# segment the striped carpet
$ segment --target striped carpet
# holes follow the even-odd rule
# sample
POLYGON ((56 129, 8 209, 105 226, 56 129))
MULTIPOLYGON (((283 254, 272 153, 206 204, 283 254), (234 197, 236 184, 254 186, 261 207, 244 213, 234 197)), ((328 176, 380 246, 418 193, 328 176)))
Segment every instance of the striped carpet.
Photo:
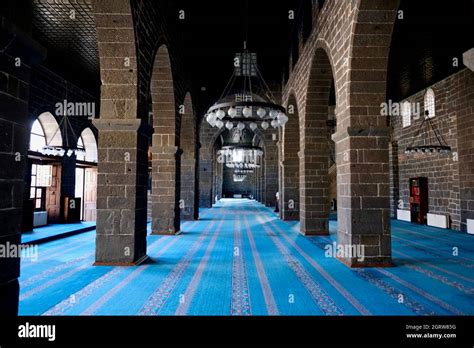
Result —
POLYGON ((149 262, 138 267, 94 267, 94 231, 39 245, 39 260, 22 259, 21 277, 20 315, 300 315, 474 315, 474 237, 454 231, 418 226, 396 221, 392 221, 394 268, 350 269, 334 258, 325 257, 325 246, 335 241, 336 220, 330 222, 331 235, 326 237, 304 237, 297 232, 298 224, 280 221, 272 211, 255 202, 247 200, 222 200, 212 209, 203 210, 200 221, 182 223, 183 233, 177 236, 148 236, 148 248, 149 262))

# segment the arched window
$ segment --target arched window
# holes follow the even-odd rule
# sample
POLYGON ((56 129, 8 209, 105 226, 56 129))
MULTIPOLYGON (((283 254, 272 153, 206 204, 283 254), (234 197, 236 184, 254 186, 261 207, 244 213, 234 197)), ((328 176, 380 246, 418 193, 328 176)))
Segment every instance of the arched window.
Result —
POLYGON ((40 123, 39 120, 35 120, 32 126, 31 132, 30 135, 30 143, 29 150, 32 151, 36 152, 40 152, 46 144, 46 137, 43 128, 40 123))
POLYGON ((412 117, 411 110, 411 103, 407 101, 406 101, 401 104, 401 110, 402 122, 403 128, 405 128, 411 126, 411 115, 412 117))
POLYGON ((77 160, 96 163, 98 159, 98 153, 96 140, 94 134, 90 128, 86 128, 81 134, 77 142, 77 147, 86 151, 82 152, 79 152, 76 157, 77 160))
POLYGON ((62 146, 62 138, 58 123, 52 114, 47 112, 40 115, 34 122, 31 129, 29 150, 36 152, 41 152, 45 146, 62 146))
POLYGON ((426 93, 424 99, 424 101, 425 117, 430 118, 432 118, 436 116, 435 100, 435 95, 434 91, 430 88, 429 88, 426 93))

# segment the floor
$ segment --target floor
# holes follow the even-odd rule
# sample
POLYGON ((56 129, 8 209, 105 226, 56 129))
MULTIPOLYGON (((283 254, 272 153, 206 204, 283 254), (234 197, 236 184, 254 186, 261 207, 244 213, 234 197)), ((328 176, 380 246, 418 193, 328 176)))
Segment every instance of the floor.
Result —
POLYGON ((22 259, 20 307, 20 315, 474 315, 474 236, 454 231, 424 227, 396 221, 392 222, 394 267, 377 269, 350 269, 334 258, 325 257, 325 246, 335 241, 336 221, 330 221, 331 237, 304 237, 297 232, 298 224, 281 222, 272 211, 253 201, 243 200, 222 200, 212 209, 203 210, 199 221, 182 223, 183 233, 178 236, 148 236, 149 263, 136 267, 94 267, 94 231, 39 245, 39 259, 35 262, 28 258, 22 259))
POLYGON ((68 235, 81 233, 84 232, 94 230, 96 223, 94 222, 79 222, 81 223, 61 224, 50 224, 46 226, 34 228, 31 232, 22 233, 22 244, 34 244, 41 243, 52 240, 61 238, 68 235))

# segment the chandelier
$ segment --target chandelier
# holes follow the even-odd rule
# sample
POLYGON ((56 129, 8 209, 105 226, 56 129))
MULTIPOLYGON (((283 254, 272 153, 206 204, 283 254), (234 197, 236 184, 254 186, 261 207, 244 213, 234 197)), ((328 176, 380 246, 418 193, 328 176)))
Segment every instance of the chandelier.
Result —
POLYGON ((250 174, 254 172, 254 170, 252 169, 237 169, 233 172, 236 174, 250 174))
POLYGON ((406 149, 404 153, 408 155, 417 153, 424 154, 447 154, 451 153, 451 147, 447 143, 442 135, 431 120, 428 109, 425 113, 425 117, 412 142, 406 149), (427 133, 423 135, 423 141, 419 141, 419 145, 415 145, 419 137, 420 139, 421 131, 425 128, 427 133), (437 141, 436 143, 427 143, 427 139, 431 139, 430 133, 433 133, 437 141))
POLYGON ((259 167, 258 163, 258 159, 263 155, 263 150, 259 147, 250 145, 238 144, 230 145, 223 146, 221 150, 218 151, 218 161, 225 164, 227 168, 246 170, 252 170, 259 167))
POLYGON ((247 177, 246 175, 238 174, 234 174, 233 177, 234 182, 241 182, 245 181, 246 177, 247 177))
POLYGON ((68 117, 66 113, 62 118, 54 134, 51 139, 39 152, 45 155, 59 156, 63 157, 65 154, 68 158, 74 154, 85 153, 85 149, 77 146, 73 146, 69 144, 69 133, 72 133, 74 139, 77 139, 76 135, 68 117), (51 143, 56 136, 58 132, 64 136, 65 140, 62 145, 51 145, 51 143))
POLYGON ((240 130, 248 128, 254 132, 260 126, 264 131, 271 127, 276 128, 284 126, 288 120, 285 108, 277 104, 273 95, 258 69, 256 54, 248 51, 244 42, 244 52, 236 55, 234 62, 235 69, 222 94, 218 101, 209 108, 205 116, 206 121, 213 127, 221 129, 224 127, 230 131, 236 127, 240 130), (259 94, 255 94, 258 90, 259 94))

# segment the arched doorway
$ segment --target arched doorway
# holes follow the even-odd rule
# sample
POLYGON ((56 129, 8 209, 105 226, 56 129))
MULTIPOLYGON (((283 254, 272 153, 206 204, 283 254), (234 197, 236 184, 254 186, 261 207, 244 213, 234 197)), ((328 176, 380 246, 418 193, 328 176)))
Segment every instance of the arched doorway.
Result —
POLYGON ((77 154, 76 159, 76 174, 75 197, 81 199, 81 213, 80 211, 81 220, 86 221, 95 221, 97 216, 96 208, 97 194, 97 161, 98 159, 97 144, 94 134, 90 128, 85 128, 77 140, 77 147, 84 150, 85 152, 77 154))

